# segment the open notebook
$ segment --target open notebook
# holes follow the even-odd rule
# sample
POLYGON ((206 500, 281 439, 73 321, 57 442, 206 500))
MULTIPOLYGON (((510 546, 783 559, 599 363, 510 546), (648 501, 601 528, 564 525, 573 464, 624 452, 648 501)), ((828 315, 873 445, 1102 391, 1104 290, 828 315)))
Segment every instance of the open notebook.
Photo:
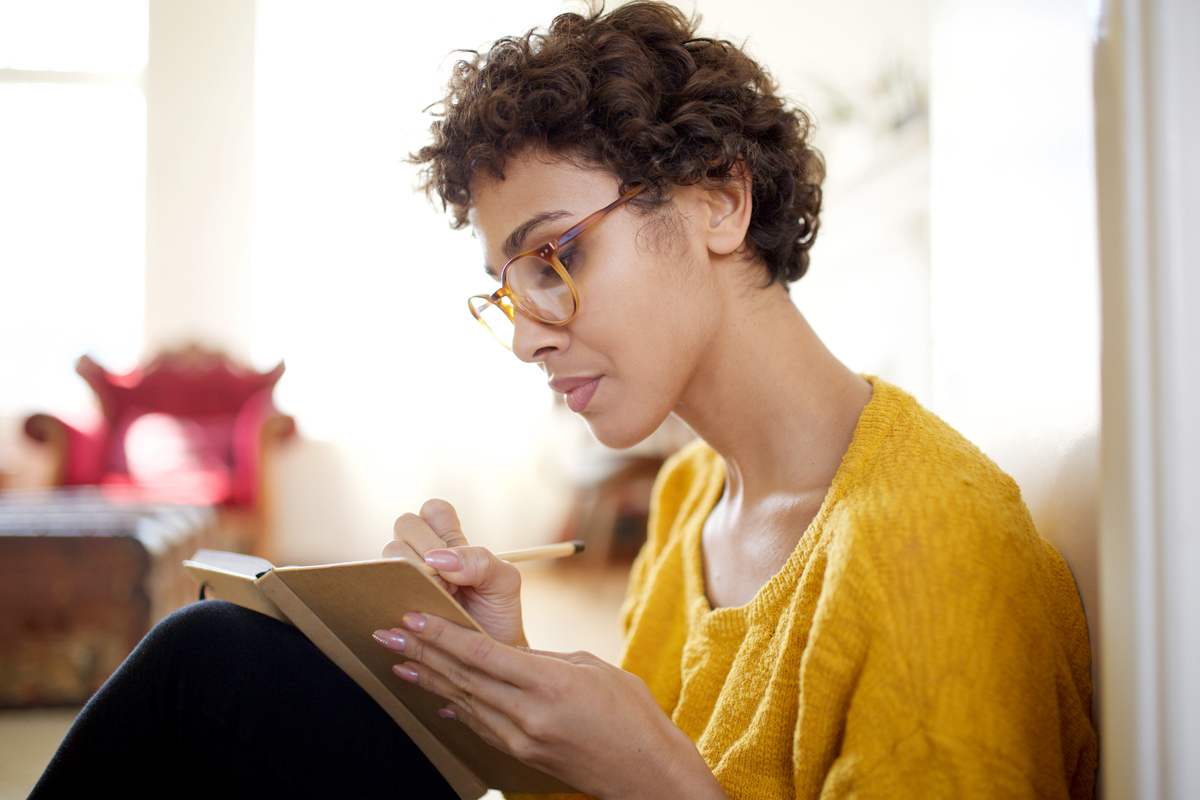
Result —
POLYGON ((183 566, 202 589, 202 597, 222 599, 296 626, 340 668, 356 681, 403 729, 464 800, 474 800, 490 789, 517 792, 570 792, 574 789, 486 743, 461 722, 444 719, 437 714, 445 700, 395 676, 391 669, 399 656, 381 647, 372 637, 373 630, 401 627, 401 616, 410 611, 429 613, 481 630, 449 593, 414 564, 401 558, 304 567, 277 567, 258 557, 201 549, 183 566))

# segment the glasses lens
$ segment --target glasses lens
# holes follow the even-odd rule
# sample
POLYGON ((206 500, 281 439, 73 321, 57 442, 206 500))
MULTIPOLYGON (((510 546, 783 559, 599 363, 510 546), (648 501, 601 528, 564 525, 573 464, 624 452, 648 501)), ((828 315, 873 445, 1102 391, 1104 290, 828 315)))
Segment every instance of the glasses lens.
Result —
POLYGON ((570 318, 575 312, 575 300, 570 288, 552 264, 537 257, 527 256, 510 263, 506 274, 509 288, 519 308, 542 322, 562 322, 570 318))
POLYGON ((514 326, 507 313, 487 297, 477 296, 470 299, 471 308, 474 315, 502 345, 511 349, 514 332, 514 326))

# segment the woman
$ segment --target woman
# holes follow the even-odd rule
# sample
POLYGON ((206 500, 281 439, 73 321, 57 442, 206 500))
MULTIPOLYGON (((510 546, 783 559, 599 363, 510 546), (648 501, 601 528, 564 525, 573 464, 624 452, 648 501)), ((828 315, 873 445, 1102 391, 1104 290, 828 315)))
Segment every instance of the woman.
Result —
MULTIPOLYGON (((635 564, 624 615, 627 633, 621 670, 584 653, 556 654, 529 650, 521 626, 518 572, 485 550, 469 546, 452 507, 438 500, 401 519, 383 555, 422 558, 439 572, 491 638, 430 616, 407 615, 404 628, 376 631, 377 641, 397 654, 397 674, 446 698, 443 713, 524 760, 597 797, 1092 796, 1097 752, 1090 716, 1089 651, 1080 603, 1066 565, 1034 529, 1015 484, 975 448, 896 387, 853 374, 828 352, 788 297, 787 283, 803 275, 818 224, 822 162, 807 143, 809 121, 782 101, 759 66, 731 44, 694 38, 694 25, 668 5, 635 2, 603 15, 562 15, 544 35, 508 39, 458 66, 431 144, 414 157, 459 227, 472 226, 499 291, 472 299, 472 311, 520 360, 541 364, 551 385, 607 446, 632 446, 675 412, 702 437, 667 464, 657 484, 648 542, 635 564)), ((232 762, 234 774, 265 772, 302 794, 434 796, 439 780, 389 721, 291 631, 222 604, 199 604, 160 625, 83 714, 38 788, 52 793, 78 765, 111 775, 140 730, 162 780, 199 765, 232 762)))

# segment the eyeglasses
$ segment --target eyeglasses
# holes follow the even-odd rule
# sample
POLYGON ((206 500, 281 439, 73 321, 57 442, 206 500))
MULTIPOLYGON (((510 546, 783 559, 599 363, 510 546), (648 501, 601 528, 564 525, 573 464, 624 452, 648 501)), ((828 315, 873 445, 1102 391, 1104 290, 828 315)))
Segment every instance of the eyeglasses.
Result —
POLYGON ((646 184, 638 184, 609 205, 587 217, 557 238, 514 257, 505 264, 500 274, 501 288, 491 295, 477 295, 468 299, 471 313, 501 345, 511 350, 515 327, 514 320, 517 309, 540 323, 558 326, 568 324, 579 310, 579 293, 559 254, 563 247, 642 191, 646 184))

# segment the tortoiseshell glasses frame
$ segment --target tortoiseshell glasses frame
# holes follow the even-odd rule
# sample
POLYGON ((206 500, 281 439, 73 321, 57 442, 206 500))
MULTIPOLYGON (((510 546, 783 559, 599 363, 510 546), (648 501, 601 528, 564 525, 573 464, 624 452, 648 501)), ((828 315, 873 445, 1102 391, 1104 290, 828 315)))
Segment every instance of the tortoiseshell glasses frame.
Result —
POLYGON ((557 255, 562 248, 643 190, 646 184, 637 184, 606 207, 589 215, 558 237, 513 257, 503 267, 500 274, 500 288, 491 295, 475 295, 468 299, 470 312, 500 344, 511 350, 511 331, 514 325, 515 313, 519 310, 540 323, 559 326, 569 323, 578 312, 580 305, 579 293, 568 271, 557 255), (505 320, 495 316, 497 311, 503 313, 505 320), (489 325, 488 316, 499 324, 489 325))

